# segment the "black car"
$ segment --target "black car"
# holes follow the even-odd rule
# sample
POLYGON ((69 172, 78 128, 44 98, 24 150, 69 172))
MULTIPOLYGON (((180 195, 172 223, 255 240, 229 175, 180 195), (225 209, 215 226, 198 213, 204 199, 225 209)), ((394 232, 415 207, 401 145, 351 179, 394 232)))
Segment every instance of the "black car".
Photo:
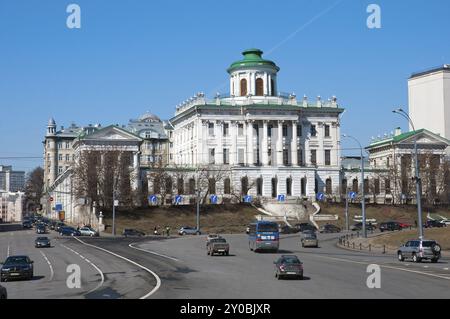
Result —
POLYGON ((300 232, 300 230, 298 228, 292 227, 285 225, 287 226, 284 226, 280 228, 280 232, 283 234, 295 234, 300 232))
POLYGON ((32 280, 34 272, 33 267, 33 263, 28 256, 9 256, 3 264, 0 271, 0 280, 1 282, 12 279, 23 279, 32 280))
POLYGON ((398 222, 391 221, 389 222, 384 222, 380 224, 380 228, 379 226, 381 232, 388 231, 394 231, 398 230, 398 231, 402 230, 402 227, 400 223, 398 222))
POLYGON ((282 255, 279 259, 274 262, 275 266, 275 276, 277 279, 281 279, 285 277, 295 277, 303 280, 303 263, 299 260, 297 256, 293 255, 282 255))
POLYGON ((65 226, 67 225, 62 222, 57 222, 54 229, 58 232, 59 232, 62 227, 67 227, 65 226))
POLYGON ((23 229, 32 229, 33 225, 32 225, 31 221, 24 221, 22 224, 23 229))
MULTIPOLYGON (((351 226, 350 229, 353 231, 361 231, 363 227, 362 224, 362 222, 358 222, 351 226)), ((372 223, 366 223, 366 230, 370 231, 374 231, 376 228, 376 226, 371 224, 372 223)))
POLYGON ((124 229, 123 233, 121 234, 125 237, 141 237, 145 236, 145 233, 142 232, 135 229, 124 229))
POLYGON ((320 228, 320 233, 340 233, 342 229, 334 225, 330 224, 326 224, 320 228))
POLYGON ((428 220, 424 225, 425 228, 440 228, 448 226, 444 223, 434 220, 428 220))
POLYGON ((46 226, 44 224, 40 224, 36 226, 36 233, 39 234, 46 234, 47 232, 46 226))
POLYGON ((306 230, 317 231, 317 228, 313 225, 309 223, 301 223, 299 224, 295 224, 297 225, 293 226, 299 230, 299 232, 304 232, 306 230))
POLYGON ((51 243, 49 238, 47 237, 38 237, 35 241, 35 246, 36 248, 49 247, 49 248, 51 247, 51 243))
POLYGON ((72 227, 64 226, 59 228, 59 234, 62 236, 81 236, 81 233, 79 231, 72 227))

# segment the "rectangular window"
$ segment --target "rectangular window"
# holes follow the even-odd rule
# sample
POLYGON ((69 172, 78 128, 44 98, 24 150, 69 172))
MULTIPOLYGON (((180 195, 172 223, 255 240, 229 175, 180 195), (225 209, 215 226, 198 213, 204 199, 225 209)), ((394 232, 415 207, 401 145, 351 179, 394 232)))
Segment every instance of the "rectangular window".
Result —
POLYGON ((58 149, 62 149, 63 147, 62 148, 62 144, 60 141, 57 145, 58 149))
POLYGON ((244 134, 244 125, 242 124, 238 124, 238 134, 239 136, 243 136, 244 134))
POLYGON ((272 137, 272 135, 273 125, 268 125, 268 129, 267 127, 268 132, 267 133, 268 137, 272 137))
POLYGON ((229 136, 229 125, 228 123, 224 123, 223 126, 223 136, 225 137, 229 136))
POLYGON ((297 137, 302 137, 302 125, 297 125, 297 137))
POLYGON ((299 166, 304 166, 303 155, 303 151, 302 149, 298 149, 297 151, 298 163, 299 166))
POLYGON ((215 149, 213 148, 211 149, 209 149, 209 164, 215 164, 215 149))
POLYGON ((63 160, 63 155, 61 154, 58 155, 58 160, 61 161, 63 160))
POLYGON ((312 137, 316 137, 317 136, 316 125, 311 125, 310 132, 312 137))
POLYGON ((69 162, 70 160, 70 155, 68 154, 66 154, 66 161, 69 162))
POLYGON ((379 195, 380 193, 380 181, 379 179, 375 179, 374 182, 374 191, 375 195, 379 195))
POLYGON ((209 136, 214 136, 214 123, 208 123, 208 126, 209 136))
POLYGON ((288 135, 288 129, 287 125, 283 125, 282 130, 283 137, 287 137, 288 135))
POLYGON ((324 128, 324 136, 326 137, 330 137, 330 125, 325 125, 324 128))
POLYGON ((387 157, 386 162, 386 167, 388 167, 389 169, 390 165, 390 159, 391 158, 387 157))
POLYGON ((225 148, 223 150, 223 163, 225 164, 229 164, 229 149, 225 148))
POLYGON ((63 172, 63 168, 64 167, 60 166, 58 168, 58 174, 62 174, 63 172))
POLYGON ((325 165, 329 166, 330 164, 331 166, 331 151, 329 150, 325 150, 325 165))
POLYGON ((70 142, 66 142, 66 149, 70 149, 70 142))
POLYGON ((243 148, 239 148, 241 149, 238 149, 238 164, 242 165, 246 162, 243 161, 245 160, 244 158, 245 150, 243 148))
POLYGON ((390 179, 386 179, 385 182, 385 193, 387 194, 391 194, 391 186, 390 179))
POLYGON ((311 163, 312 165, 316 165, 317 163, 317 151, 315 150, 311 150, 311 163))
POLYGON ((284 166, 288 166, 289 164, 289 158, 288 154, 289 154, 288 150, 283 150, 283 164, 284 166))

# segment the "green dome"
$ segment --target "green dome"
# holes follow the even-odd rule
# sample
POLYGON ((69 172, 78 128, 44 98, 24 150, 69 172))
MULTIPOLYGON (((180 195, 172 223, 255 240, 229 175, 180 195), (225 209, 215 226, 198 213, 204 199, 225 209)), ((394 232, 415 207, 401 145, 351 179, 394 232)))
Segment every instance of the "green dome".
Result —
POLYGON ((238 69, 243 68, 263 66, 269 66, 274 68, 277 72, 281 69, 272 61, 263 59, 262 57, 263 53, 260 49, 252 48, 253 49, 248 49, 242 52, 244 59, 239 61, 234 62, 228 69, 228 74, 238 69))

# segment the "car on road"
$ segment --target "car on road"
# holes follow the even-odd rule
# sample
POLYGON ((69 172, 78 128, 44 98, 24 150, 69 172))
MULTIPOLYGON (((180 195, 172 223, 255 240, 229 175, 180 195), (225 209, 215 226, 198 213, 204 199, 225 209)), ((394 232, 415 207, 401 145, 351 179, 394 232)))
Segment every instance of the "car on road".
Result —
POLYGON ((39 234, 46 234, 47 232, 46 226, 44 224, 40 224, 36 226, 36 233, 39 234))
POLYGON ((23 229, 32 229, 33 227, 32 223, 30 222, 32 221, 24 221, 22 224, 23 229))
POLYGON ((179 229, 178 234, 183 236, 186 235, 201 235, 201 233, 197 228, 186 226, 184 226, 179 229))
POLYGON ((210 240, 207 244, 207 255, 214 256, 214 254, 229 255, 230 247, 225 238, 219 237, 220 238, 215 238, 210 240))
POLYGON ((0 300, 7 299, 7 292, 6 288, 0 285, 0 300))
POLYGON ((27 256, 9 256, 3 264, 0 271, 0 280, 1 282, 12 279, 23 279, 32 280, 34 272, 33 261, 27 256))
POLYGON ((62 227, 66 227, 67 225, 65 223, 61 222, 57 222, 54 229, 58 232, 60 232, 60 230, 62 227))
MULTIPOLYGON (((358 222, 351 226, 350 229, 352 231, 361 231, 363 227, 362 224, 362 222, 358 222)), ((376 228, 376 226, 370 223, 366 223, 366 230, 370 231, 374 231, 376 228)))
POLYGON ((436 263, 441 257, 441 247, 436 241, 432 240, 419 240, 411 240, 406 243, 399 248, 397 252, 398 260, 403 261, 409 258, 414 262, 420 263, 423 260, 429 260, 433 263, 436 263))
POLYGON ((446 224, 441 222, 441 221, 432 220, 428 220, 424 225, 425 228, 438 228, 447 227, 447 225, 446 224))
POLYGON ((341 232, 341 228, 338 227, 338 226, 331 224, 327 224, 320 227, 320 233, 339 233, 341 232))
POLYGON ((286 277, 295 277, 303 280, 303 274, 304 270, 303 268, 303 264, 297 256, 293 255, 282 255, 279 259, 274 262, 275 266, 275 277, 279 280, 286 277))
POLYGON ((387 231, 391 231, 402 230, 402 225, 398 222, 392 221, 388 221, 390 222, 384 222, 380 224, 379 228, 381 232, 387 231))
POLYGON ((313 225, 309 223, 300 223, 293 226, 298 229, 299 229, 300 232, 307 230, 317 231, 317 228, 313 225))
POLYGON ((99 232, 94 230, 94 229, 85 226, 80 228, 79 231, 82 237, 83 236, 97 237, 99 236, 99 232))
POLYGON ((66 226, 59 228, 59 234, 62 236, 81 236, 81 233, 76 229, 72 227, 66 226))
POLYGON ((51 246, 51 242, 49 238, 47 237, 38 237, 35 241, 35 248, 39 248, 46 247, 50 248, 51 246))
POLYGON ((301 234, 301 244, 303 248, 307 247, 311 247, 318 248, 319 244, 319 242, 315 233, 305 232, 301 234))
POLYGON ((146 234, 144 232, 134 229, 124 229, 122 235, 125 237, 144 237, 146 234))
POLYGON ((207 245, 211 240, 215 239, 220 238, 221 238, 221 236, 217 234, 208 234, 206 238, 207 245))
POLYGON ((301 231, 297 228, 288 226, 289 225, 285 225, 285 226, 280 227, 280 233, 285 234, 295 234, 300 232, 301 231))

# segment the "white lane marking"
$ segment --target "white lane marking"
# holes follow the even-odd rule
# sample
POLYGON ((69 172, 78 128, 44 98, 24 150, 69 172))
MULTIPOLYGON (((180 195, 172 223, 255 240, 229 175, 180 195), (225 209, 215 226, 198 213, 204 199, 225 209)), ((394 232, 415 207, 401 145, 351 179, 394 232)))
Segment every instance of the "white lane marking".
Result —
POLYGON ((424 266, 424 268, 429 268, 429 266, 424 266))
POLYGON ((176 258, 161 254, 157 253, 156 252, 147 250, 133 246, 134 245, 133 243, 129 245, 129 247, 137 250, 141 251, 158 256, 172 260, 178 262, 180 262, 180 260, 176 258))
POLYGON ((7 251, 7 259, 10 255, 10 244, 8 244, 7 251))
POLYGON ((96 266, 93 262, 90 261, 74 250, 68 247, 63 244, 61 244, 61 246, 69 250, 80 257, 82 259, 92 266, 95 269, 100 273, 101 279, 100 283, 93 289, 87 292, 86 294, 92 293, 93 292, 100 288, 104 283, 105 279, 104 275, 100 268, 96 266))
POLYGON ((52 281, 54 276, 54 270, 52 265, 46 255, 41 251, 40 252, 47 263, 50 269, 51 274, 50 279, 50 281, 52 281))
POLYGON ((449 268, 443 268, 443 270, 447 270, 448 272, 449 268))
POLYGON ((110 254, 114 256, 124 260, 146 271, 156 278, 157 283, 154 289, 153 289, 147 294, 138 299, 147 299, 159 290, 161 286, 161 280, 159 276, 154 272, 146 267, 139 264, 127 258, 110 251, 100 247, 86 243, 76 237, 73 238, 75 239, 84 245, 92 247, 110 254))
MULTIPOLYGON (((380 264, 380 267, 402 271, 408 272, 429 276, 435 277, 443 279, 450 280, 450 277, 442 276, 434 274, 418 271, 402 268, 380 264)), ((332 257, 322 256, 315 256, 319 258, 324 258, 338 261, 350 263, 367 265, 369 263, 355 261, 332 257)))

